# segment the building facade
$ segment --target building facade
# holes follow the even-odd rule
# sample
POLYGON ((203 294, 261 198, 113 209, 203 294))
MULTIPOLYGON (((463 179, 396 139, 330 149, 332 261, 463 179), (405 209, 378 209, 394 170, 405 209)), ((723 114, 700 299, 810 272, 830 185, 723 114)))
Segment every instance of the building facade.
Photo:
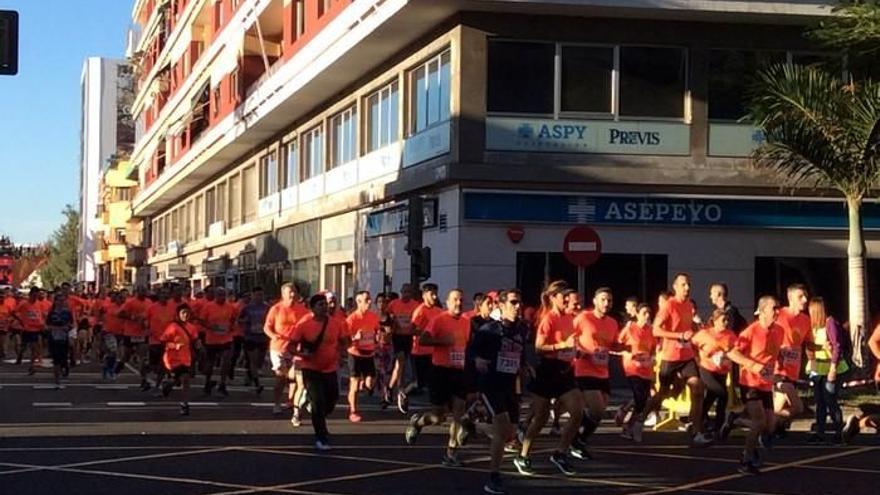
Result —
POLYGON ((133 126, 125 104, 126 92, 131 93, 131 69, 124 61, 95 57, 85 59, 81 79, 82 96, 79 206, 80 219, 79 242, 80 249, 77 259, 77 281, 93 283, 97 281, 99 265, 95 258, 97 247, 97 236, 101 228, 98 206, 101 201, 101 186, 104 170, 109 166, 109 162, 119 156, 130 154, 134 141, 133 126))
MULTIPOLYGON (((576 283, 576 269, 562 256, 564 236, 574 225, 592 225, 601 238, 602 257, 586 271, 586 290, 609 284, 618 295, 653 300, 678 270, 692 273, 698 303, 710 281, 727 281, 735 301, 749 308, 758 293, 775 292, 793 280, 806 282, 838 311, 845 311, 846 214, 842 201, 827 191, 780 192, 779 178, 754 168, 748 157, 763 136, 742 122, 747 82, 763 62, 834 63, 837 57, 808 44, 802 29, 829 12, 823 1, 695 2, 691 8, 674 1, 517 1, 181 0, 166 2, 138 0, 132 16, 143 32, 138 49, 138 90, 133 107, 139 134, 132 159, 141 186, 132 208, 149 226, 151 282, 188 279, 197 288, 216 283, 237 290, 295 280, 306 293, 323 287, 349 296, 355 289, 386 290, 409 280, 410 260, 406 253, 407 201, 416 195, 424 199, 424 244, 432 248, 431 282, 471 291, 518 285, 533 304, 544 281, 562 277, 576 283)), ((869 253, 877 252, 880 211, 873 203, 865 208, 869 253)))
POLYGON ((137 191, 138 182, 128 178, 130 165, 129 160, 113 160, 102 174, 99 189, 100 200, 98 208, 99 229, 96 236, 95 262, 98 266, 97 284, 101 287, 132 287, 136 281, 136 269, 127 263, 128 245, 141 245, 139 223, 132 218, 131 201, 137 191))

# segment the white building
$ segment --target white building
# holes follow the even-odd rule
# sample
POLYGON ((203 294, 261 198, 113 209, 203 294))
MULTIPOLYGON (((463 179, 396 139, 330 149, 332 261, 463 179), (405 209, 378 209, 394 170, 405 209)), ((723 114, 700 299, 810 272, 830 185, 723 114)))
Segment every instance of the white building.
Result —
POLYGON ((129 70, 124 61, 97 57, 89 57, 84 61, 81 79, 81 90, 82 98, 79 205, 80 220, 79 245, 77 264, 77 281, 93 283, 96 279, 96 265, 94 257, 96 246, 96 233, 99 229, 98 207, 99 201, 98 189, 102 168, 106 166, 110 157, 117 153, 117 81, 120 69, 129 70))

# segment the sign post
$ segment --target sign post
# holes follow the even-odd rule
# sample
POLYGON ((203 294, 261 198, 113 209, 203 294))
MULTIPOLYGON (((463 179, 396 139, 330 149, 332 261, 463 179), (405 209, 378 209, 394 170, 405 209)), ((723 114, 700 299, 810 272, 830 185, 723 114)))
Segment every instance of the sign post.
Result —
POLYGON ((566 235, 563 244, 563 253, 567 260, 578 268, 577 282, 578 286, 578 292, 585 296, 586 287, 585 276, 585 269, 597 261, 601 255, 601 240, 596 231, 589 227, 583 226, 573 227, 566 235))

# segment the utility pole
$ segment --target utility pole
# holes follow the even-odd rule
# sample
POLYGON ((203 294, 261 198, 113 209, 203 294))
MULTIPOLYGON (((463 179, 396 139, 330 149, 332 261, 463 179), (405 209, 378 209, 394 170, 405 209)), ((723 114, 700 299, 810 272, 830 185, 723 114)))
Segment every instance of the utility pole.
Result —
POLYGON ((407 241, 406 251, 410 256, 410 282, 413 288, 418 288, 422 282, 431 277, 431 258, 430 247, 423 247, 424 202, 421 196, 415 195, 409 199, 408 208, 407 241))

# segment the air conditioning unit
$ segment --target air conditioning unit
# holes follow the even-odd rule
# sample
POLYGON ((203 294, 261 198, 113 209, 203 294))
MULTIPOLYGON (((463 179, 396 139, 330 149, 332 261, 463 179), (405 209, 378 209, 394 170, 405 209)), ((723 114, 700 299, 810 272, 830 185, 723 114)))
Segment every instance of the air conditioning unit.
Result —
POLYGON ((226 231, 225 221, 220 220, 209 225, 208 232, 208 237, 217 237, 225 235, 226 231))

